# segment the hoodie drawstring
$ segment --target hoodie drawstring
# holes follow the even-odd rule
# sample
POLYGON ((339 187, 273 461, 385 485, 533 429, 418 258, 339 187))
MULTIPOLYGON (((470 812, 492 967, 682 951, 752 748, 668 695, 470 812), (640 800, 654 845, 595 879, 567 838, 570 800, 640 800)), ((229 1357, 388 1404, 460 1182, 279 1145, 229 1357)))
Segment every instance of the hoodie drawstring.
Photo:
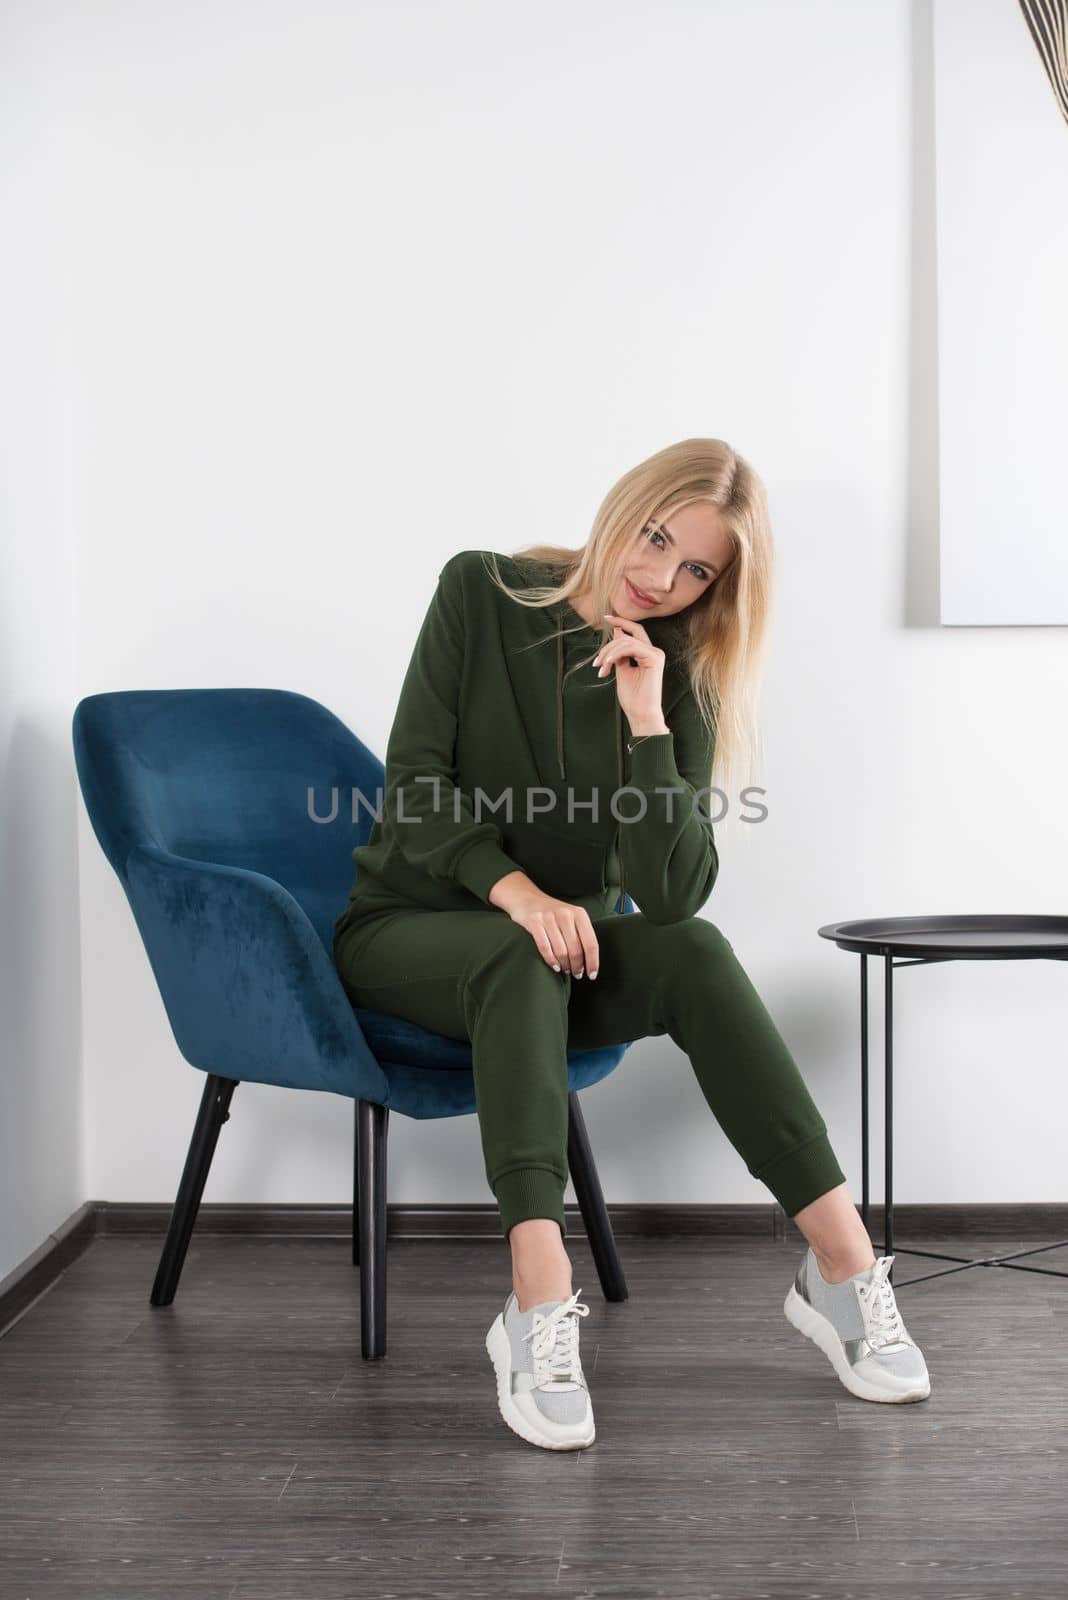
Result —
MULTIPOLYGON (((617 746, 617 764, 618 786, 621 790, 624 782, 623 761, 623 754, 622 715, 617 695, 615 699, 617 746)), ((622 856, 619 825, 617 824, 616 836, 620 875, 620 901, 625 897, 625 876, 622 856)))
MULTIPOLYGON (((557 653, 557 753, 561 779, 566 779, 564 755, 563 647, 562 619, 558 617, 558 629, 556 637, 557 653)), ((617 760, 617 784, 621 790, 624 780, 623 755, 622 714, 614 684, 610 688, 613 694, 617 760)), ((620 899, 625 898, 625 880, 621 850, 619 846, 619 825, 617 824, 616 837, 620 871, 620 899)))
POLYGON ((563 739, 563 645, 562 632, 558 631, 556 636, 557 642, 557 752, 561 778, 566 777, 564 762, 563 739))

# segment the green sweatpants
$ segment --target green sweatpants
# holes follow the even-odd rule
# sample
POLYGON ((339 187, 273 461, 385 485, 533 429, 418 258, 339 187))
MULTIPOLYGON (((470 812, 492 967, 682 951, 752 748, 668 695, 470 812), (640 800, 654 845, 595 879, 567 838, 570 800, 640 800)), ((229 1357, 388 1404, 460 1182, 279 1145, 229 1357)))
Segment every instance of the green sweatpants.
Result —
POLYGON ((845 1180, 827 1136, 827 1129, 784 1040, 726 938, 713 923, 697 917, 670 924, 652 924, 639 912, 593 916, 601 958, 596 980, 555 971, 543 959, 530 935, 497 907, 454 910, 403 909, 372 914, 347 928, 334 948, 336 965, 352 1004, 397 1015, 447 1037, 471 1042, 475 1091, 486 1175, 499 1206, 504 1236, 518 1221, 540 1217, 556 1219, 566 1239, 563 1198, 567 1181, 568 1079, 566 1053, 668 1034, 689 1058, 707 1103, 750 1173, 764 1183, 790 1216, 845 1180))

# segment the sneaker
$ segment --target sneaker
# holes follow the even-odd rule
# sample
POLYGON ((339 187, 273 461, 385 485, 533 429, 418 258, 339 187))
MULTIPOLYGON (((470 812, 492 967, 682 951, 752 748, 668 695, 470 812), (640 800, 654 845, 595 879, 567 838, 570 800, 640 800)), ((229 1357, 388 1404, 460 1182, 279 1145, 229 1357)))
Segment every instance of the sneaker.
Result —
POLYGON ((579 1357, 579 1318, 589 1314, 590 1306, 579 1303, 577 1290, 568 1300, 549 1300, 521 1312, 514 1289, 488 1332, 485 1345, 496 1372, 499 1410, 508 1427, 527 1441, 550 1450, 583 1449, 595 1440, 593 1408, 579 1357))
POLYGON ((894 1255, 877 1258, 875 1265, 838 1284, 829 1284, 821 1276, 815 1254, 809 1246, 783 1305, 786 1318, 826 1354, 846 1388, 863 1399, 885 1402, 922 1401, 930 1395, 930 1382, 924 1356, 905 1328, 888 1276, 894 1255))

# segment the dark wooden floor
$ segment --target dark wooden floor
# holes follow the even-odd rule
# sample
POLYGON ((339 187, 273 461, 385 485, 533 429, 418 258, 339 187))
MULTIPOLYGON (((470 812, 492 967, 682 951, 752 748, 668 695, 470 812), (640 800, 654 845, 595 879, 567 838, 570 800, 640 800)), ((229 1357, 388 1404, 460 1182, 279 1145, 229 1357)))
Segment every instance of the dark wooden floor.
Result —
MULTIPOLYGON (((1064 1597, 1068 1592, 1068 1280, 984 1267, 908 1287, 908 1278, 947 1265, 898 1254, 894 1272, 899 1305, 930 1366, 932 1396, 917 1405, 879 1405, 851 1397, 824 1357, 786 1322, 781 1305, 804 1243, 791 1227, 788 1242, 747 1238, 620 1239, 631 1299, 605 1303, 582 1235, 568 1237, 575 1281, 592 1312, 580 1325, 599 1438, 588 1451, 551 1454, 514 1437, 499 1417, 484 1336, 510 1285, 503 1241, 390 1241, 388 1357, 365 1363, 359 1353, 358 1280, 345 1239, 194 1238, 174 1305, 156 1310, 147 1303, 161 1240, 101 1237, 0 1340, 0 1594, 6 1599, 310 1600, 559 1597, 939 1596, 1064 1597)), ((1028 1242, 968 1239, 960 1254, 1003 1253, 1028 1242)), ((1065 1249, 1032 1259, 1068 1270, 1065 1249)), ((953 1251, 952 1241, 909 1240, 953 1251)))

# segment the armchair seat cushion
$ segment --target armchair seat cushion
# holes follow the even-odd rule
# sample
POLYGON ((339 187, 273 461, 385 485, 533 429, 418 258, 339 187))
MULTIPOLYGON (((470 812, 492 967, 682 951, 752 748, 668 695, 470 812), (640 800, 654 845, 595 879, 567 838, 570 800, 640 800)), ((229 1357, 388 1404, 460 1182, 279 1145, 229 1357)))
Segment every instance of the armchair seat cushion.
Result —
POLYGON ((353 1007, 354 1014, 373 1053, 380 1062, 402 1063, 415 1067, 470 1070, 473 1065, 470 1041, 459 1041, 431 1031, 402 1017, 367 1008, 353 1007))
MULTIPOLYGON (((418 1047, 422 1053, 420 1062, 380 1057, 380 1064, 388 1084, 388 1093, 383 1103, 391 1110, 415 1119, 426 1119, 477 1114, 474 1078, 470 1063, 457 1063, 458 1070, 451 1070, 443 1060, 438 1044, 445 1043, 452 1049, 470 1052, 470 1047, 451 1040, 443 1041, 439 1035, 426 1033, 427 1044, 418 1047)), ((580 1091, 603 1079, 618 1065, 628 1045, 613 1045, 595 1049, 568 1052, 568 1091, 580 1091)), ((372 1048, 378 1050, 380 1044, 368 1035, 372 1048)), ((357 1020, 366 1025, 358 1013, 357 1020)))
MULTIPOLYGON (((353 1007, 354 1015, 371 1050, 380 1063, 388 1063, 387 1068, 400 1065, 416 1068, 472 1070, 471 1042, 456 1040, 432 1031, 401 1017, 369 1008, 353 1007)), ((590 1063, 610 1060, 614 1066, 621 1058, 630 1042, 588 1050, 569 1050, 568 1056, 569 1065, 585 1069, 590 1063)))

